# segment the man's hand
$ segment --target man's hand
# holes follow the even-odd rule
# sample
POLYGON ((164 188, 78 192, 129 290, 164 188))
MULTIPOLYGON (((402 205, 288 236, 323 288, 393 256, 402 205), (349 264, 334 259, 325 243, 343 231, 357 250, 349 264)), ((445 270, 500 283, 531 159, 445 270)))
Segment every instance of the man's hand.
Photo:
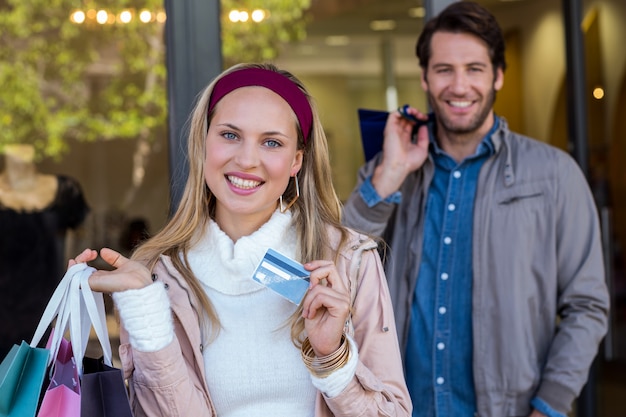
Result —
MULTIPOLYGON (((427 126, 423 126, 418 130, 416 143, 412 142, 412 132, 414 123, 401 115, 399 111, 390 112, 384 131, 383 153, 382 162, 377 166, 372 178, 372 184, 381 198, 385 198, 398 190, 404 180, 409 173, 418 169, 422 166, 428 155, 428 146, 429 142, 427 126)), ((421 120, 427 120, 427 115, 413 108, 409 107, 406 112, 421 120)))

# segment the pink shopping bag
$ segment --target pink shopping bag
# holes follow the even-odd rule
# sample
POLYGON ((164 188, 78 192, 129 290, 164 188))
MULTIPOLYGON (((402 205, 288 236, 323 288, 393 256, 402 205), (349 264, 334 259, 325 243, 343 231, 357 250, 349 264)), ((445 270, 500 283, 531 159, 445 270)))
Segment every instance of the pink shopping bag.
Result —
MULTIPOLYGON (((44 395, 37 417, 80 417, 81 400, 80 379, 79 381, 78 371, 72 349, 71 342, 63 337, 57 355, 52 365, 52 374, 49 385, 44 395)), ((53 336, 51 335, 48 344, 53 336)))

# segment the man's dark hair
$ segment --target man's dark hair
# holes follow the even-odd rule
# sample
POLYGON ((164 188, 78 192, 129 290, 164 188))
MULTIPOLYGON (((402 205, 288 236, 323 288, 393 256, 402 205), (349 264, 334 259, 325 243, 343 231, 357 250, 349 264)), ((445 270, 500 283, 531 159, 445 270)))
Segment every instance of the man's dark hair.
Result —
POLYGON ((504 73, 506 67, 504 38, 500 27, 495 18, 488 10, 474 2, 464 1, 458 1, 448 6, 436 16, 428 21, 418 39, 416 47, 416 54, 423 69, 427 68, 431 54, 431 41, 435 32, 466 33, 475 36, 484 41, 488 48, 494 72, 500 67, 504 73))

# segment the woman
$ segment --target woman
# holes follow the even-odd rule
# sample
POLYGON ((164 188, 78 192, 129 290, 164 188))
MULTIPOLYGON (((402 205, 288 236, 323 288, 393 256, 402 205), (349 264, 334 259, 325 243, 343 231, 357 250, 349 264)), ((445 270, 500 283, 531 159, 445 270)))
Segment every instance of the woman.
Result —
MULTIPOLYGON (((120 355, 136 416, 255 416, 410 415, 411 405, 404 379, 389 294, 375 241, 340 226, 341 207, 332 185, 326 139, 312 100, 296 77, 271 65, 242 64, 225 71, 203 91, 193 112, 188 143, 189 175, 179 207, 164 229, 141 245, 129 260, 109 248, 101 249, 100 256, 116 269, 94 272, 90 279, 91 289, 112 294, 122 322, 120 355), (253 271, 269 247, 303 263, 310 274, 310 285, 299 307, 252 280, 253 271)), ((70 263, 94 261, 98 252, 87 249, 70 263)))

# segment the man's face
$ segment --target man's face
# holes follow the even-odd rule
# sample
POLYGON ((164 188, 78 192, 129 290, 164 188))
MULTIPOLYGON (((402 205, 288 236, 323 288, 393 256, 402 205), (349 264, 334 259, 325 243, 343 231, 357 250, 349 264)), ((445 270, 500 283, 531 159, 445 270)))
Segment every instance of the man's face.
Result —
POLYGON ((492 124, 492 110, 496 91, 500 90, 503 84, 503 73, 500 67, 494 72, 487 45, 480 39, 467 33, 436 32, 431 39, 431 56, 427 67, 422 73, 422 87, 426 92, 431 106, 437 117, 440 129, 444 130, 443 134, 448 133, 463 135, 476 133, 482 136, 488 132, 492 124))

